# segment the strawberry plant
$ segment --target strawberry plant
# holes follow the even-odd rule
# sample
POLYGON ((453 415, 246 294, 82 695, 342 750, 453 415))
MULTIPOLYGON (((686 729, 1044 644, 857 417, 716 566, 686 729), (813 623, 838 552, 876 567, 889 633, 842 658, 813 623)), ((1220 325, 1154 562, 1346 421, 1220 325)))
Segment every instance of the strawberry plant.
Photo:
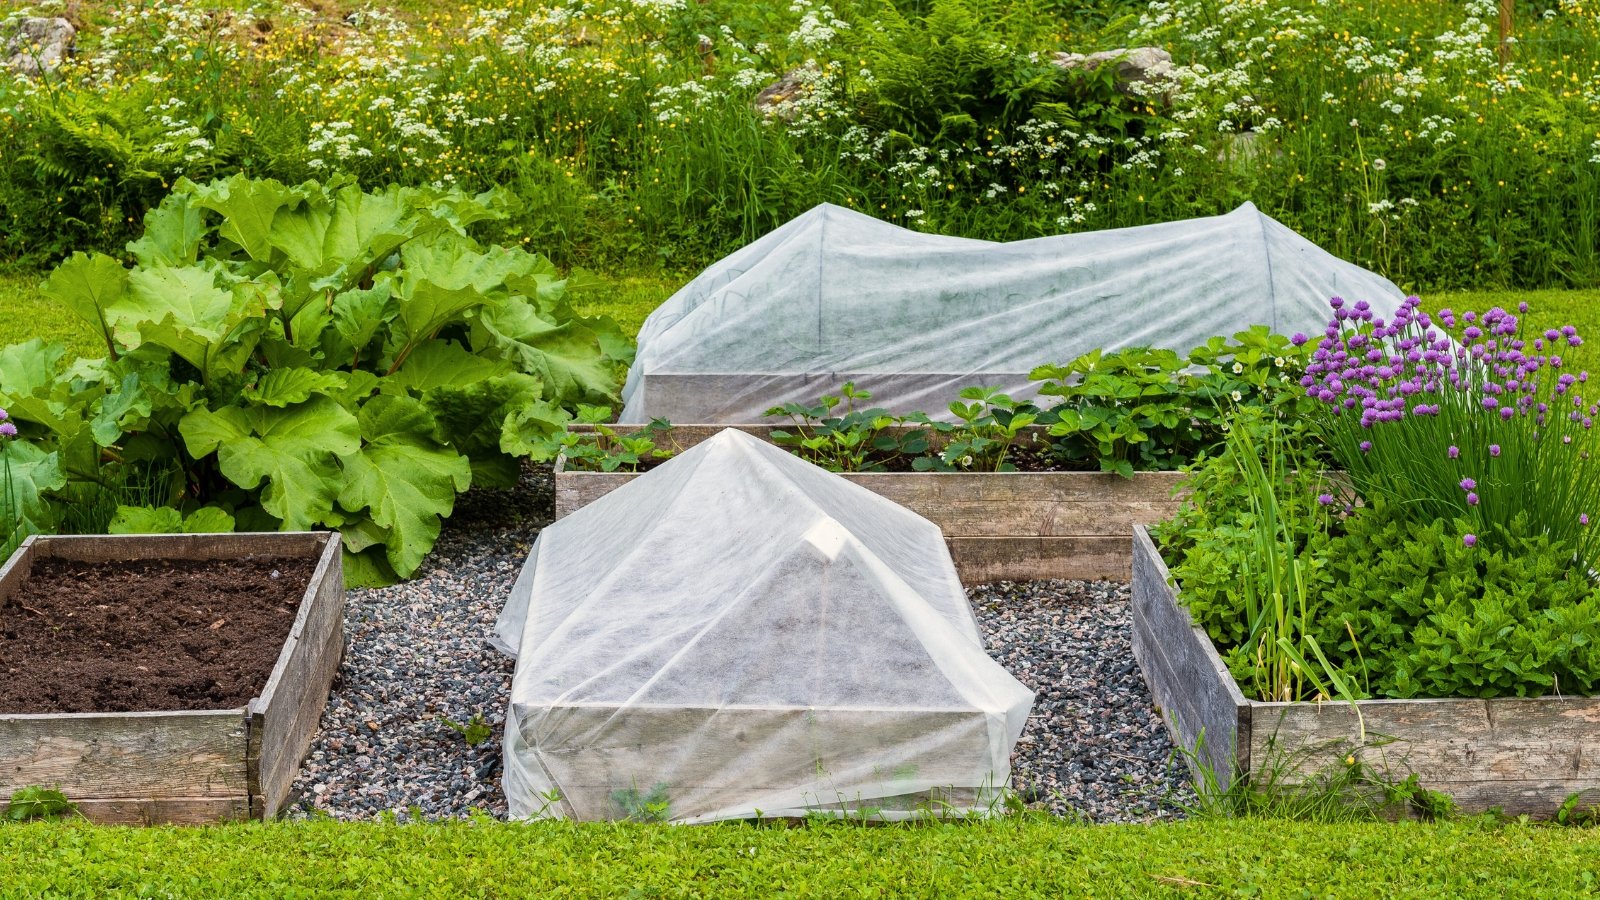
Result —
POLYGON ((396 187, 367 193, 349 179, 295 186, 237 176, 203 185, 184 181, 146 218, 143 236, 128 245, 132 267, 106 255, 77 253, 52 272, 43 290, 91 323, 105 344, 106 357, 63 365, 63 349, 35 340, 0 351, 0 400, 27 435, 43 440, 71 478, 105 483, 120 466, 168 467, 176 476, 163 502, 173 513, 125 508, 117 525, 175 531, 201 523, 255 530, 330 528, 342 531, 352 573, 368 581, 409 575, 417 569, 459 494, 472 484, 505 486, 515 481, 518 457, 535 455, 544 439, 569 419, 568 406, 612 399, 614 365, 630 348, 609 320, 577 317, 562 299, 562 284, 548 260, 519 248, 481 245, 471 235, 474 224, 506 218, 506 196, 396 187))

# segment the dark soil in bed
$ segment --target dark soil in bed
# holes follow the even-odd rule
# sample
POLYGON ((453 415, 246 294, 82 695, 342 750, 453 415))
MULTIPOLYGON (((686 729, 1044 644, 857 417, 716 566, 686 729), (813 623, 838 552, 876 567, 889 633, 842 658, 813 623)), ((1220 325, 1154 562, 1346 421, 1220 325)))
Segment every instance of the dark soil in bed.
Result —
POLYGON ((10 597, 0 602, 0 714, 230 709, 244 706, 263 689, 288 635, 317 560, 306 557, 249 557, 225 560, 144 560, 96 563, 49 559, 36 561, 26 582, 10 597))

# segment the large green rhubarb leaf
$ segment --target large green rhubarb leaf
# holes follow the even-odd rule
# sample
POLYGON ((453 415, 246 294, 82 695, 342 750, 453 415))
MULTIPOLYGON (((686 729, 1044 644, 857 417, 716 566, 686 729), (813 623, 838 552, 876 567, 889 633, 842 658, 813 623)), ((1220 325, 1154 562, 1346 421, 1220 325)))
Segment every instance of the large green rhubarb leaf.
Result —
POLYGON ((421 344, 409 355, 400 369, 385 379, 387 383, 403 386, 422 393, 441 388, 464 387, 483 380, 508 373, 512 368, 505 361, 476 355, 454 342, 436 339, 421 344))
POLYGON ((223 220, 217 228, 220 236, 237 244, 253 259, 262 263, 271 263, 273 226, 279 210, 295 207, 309 196, 305 189, 288 187, 275 180, 256 180, 239 173, 229 178, 204 185, 189 185, 188 191, 195 206, 212 210, 222 215, 223 220))
POLYGON ((497 306, 485 309, 474 322, 472 339, 475 349, 500 355, 514 363, 519 370, 538 376, 547 386, 546 398, 565 403, 578 402, 604 403, 615 397, 616 385, 611 368, 602 351, 598 335, 585 321, 574 319, 558 320, 540 311, 532 302, 520 297, 513 297, 497 306))
POLYGON ((245 343, 244 357, 251 353, 250 331, 260 330, 245 323, 264 314, 262 293, 251 285, 240 285, 237 291, 219 287, 212 272, 197 266, 163 267, 137 270, 130 274, 128 296, 110 311, 117 338, 130 350, 148 343, 170 349, 203 373, 237 361, 237 343, 245 343))
POLYGON ((0 501, 5 504, 0 509, 10 523, 20 524, 27 533, 40 532, 50 521, 49 503, 42 496, 45 492, 61 489, 68 481, 60 466, 57 453, 46 451, 35 445, 20 440, 8 440, 0 445, 0 501))
POLYGON ((336 395, 345 385, 345 378, 338 372, 318 372, 309 368, 295 367, 271 370, 243 392, 245 399, 275 407, 287 407, 304 402, 316 394, 336 395))
POLYGON ((127 293, 129 279, 128 272, 117 260, 102 254, 87 255, 78 251, 52 272, 41 288, 42 293, 66 306, 98 330, 110 349, 115 352, 107 310, 127 293))
POLYGON ((432 414, 418 401, 404 396, 378 395, 362 406, 359 419, 366 444, 359 452, 344 457, 345 479, 338 501, 347 510, 369 509, 372 522, 387 530, 386 555, 395 572, 404 578, 414 572, 439 535, 441 518, 451 513, 457 493, 471 486, 471 469, 466 457, 425 437, 435 429, 432 414))
POLYGON ((91 422, 91 433, 95 442, 102 447, 112 447, 126 431, 139 429, 148 421, 153 409, 152 399, 143 388, 140 376, 136 371, 125 375, 116 389, 108 393, 98 402, 94 417, 91 422))
POLYGON ((66 352, 62 345, 32 338, 25 342, 0 348, 0 405, 14 418, 37 423, 57 431, 66 430, 68 421, 74 414, 59 394, 57 376, 60 361, 66 352))
POLYGON ((324 241, 323 254, 325 260, 334 260, 348 270, 371 268, 381 262, 409 239, 415 228, 415 220, 408 194, 394 184, 379 193, 365 193, 353 183, 340 189, 335 194, 333 218, 324 241))
POLYGON ((268 483, 261 496, 261 507, 282 521, 284 530, 304 530, 333 518, 333 506, 343 479, 337 458, 355 453, 360 447, 360 426, 355 416, 330 397, 316 396, 301 404, 283 409, 261 406, 247 408, 229 407, 214 411, 200 407, 184 416, 178 426, 190 454, 198 460, 216 451, 222 474, 240 488, 254 489, 264 481, 268 483))
POLYGON ((199 246, 206 232, 202 211, 192 204, 190 195, 180 192, 170 195, 157 207, 146 213, 144 220, 144 233, 141 238, 128 244, 127 248, 142 267, 193 265, 198 257, 199 246))
POLYGON ((172 507, 128 506, 119 506, 106 530, 112 534, 232 533, 235 523, 233 516, 224 509, 208 506, 196 510, 186 517, 177 509, 172 507))

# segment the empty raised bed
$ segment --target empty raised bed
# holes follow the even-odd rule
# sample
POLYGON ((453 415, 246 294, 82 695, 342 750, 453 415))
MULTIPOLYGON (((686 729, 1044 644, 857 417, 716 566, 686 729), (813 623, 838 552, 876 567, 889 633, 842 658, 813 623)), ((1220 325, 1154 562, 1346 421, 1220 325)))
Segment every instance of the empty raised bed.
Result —
POLYGON ((0 570, 0 658, 6 659, 8 686, 0 695, 0 799, 30 784, 60 789, 90 820, 112 823, 195 823, 274 816, 282 808, 321 714, 341 655, 344 598, 340 538, 332 533, 234 534, 31 537, 0 570), (53 642, 40 640, 41 628, 59 637, 53 642))

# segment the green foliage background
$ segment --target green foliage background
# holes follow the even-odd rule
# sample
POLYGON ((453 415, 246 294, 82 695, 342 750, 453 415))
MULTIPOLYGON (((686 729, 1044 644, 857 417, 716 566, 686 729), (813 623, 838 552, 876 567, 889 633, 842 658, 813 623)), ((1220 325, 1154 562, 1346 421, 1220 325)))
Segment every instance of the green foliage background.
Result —
POLYGON ((1492 2, 1376 5, 1177 1, 1151 4, 992 0, 633 3, 613 1, 528 6, 517 4, 310 15, 271 5, 210 15, 204 2, 86 8, 81 66, 41 85, 0 85, 0 257, 37 265, 85 248, 116 252, 175 180, 244 172, 291 182, 346 171, 368 184, 454 184, 475 192, 502 185, 527 201, 503 233, 548 250, 559 265, 691 272, 820 201, 839 202, 918 229, 998 240, 1218 214, 1248 199, 1337 254, 1377 269, 1413 289, 1600 285, 1600 13, 1576 3, 1518 5, 1516 51, 1504 70, 1496 60, 1492 2), (1176 89, 1130 93, 1113 85, 1110 69, 1072 75, 1051 65, 1050 54, 1141 45, 1165 46, 1185 72, 1176 89), (790 114, 762 116, 750 104, 763 85, 798 69, 808 84, 790 114))

